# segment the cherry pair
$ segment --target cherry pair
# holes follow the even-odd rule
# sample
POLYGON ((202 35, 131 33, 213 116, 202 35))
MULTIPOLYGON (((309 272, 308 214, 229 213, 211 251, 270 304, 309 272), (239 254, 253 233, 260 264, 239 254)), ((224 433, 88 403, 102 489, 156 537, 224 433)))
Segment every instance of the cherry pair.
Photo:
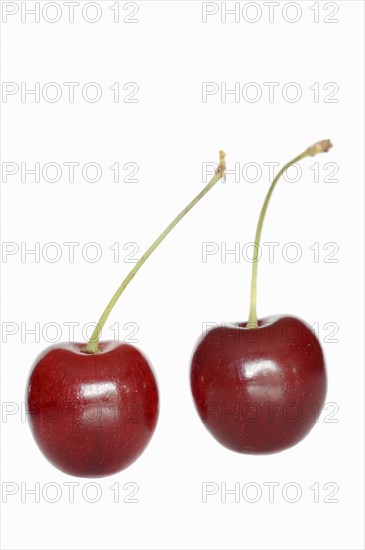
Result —
MULTIPOLYGON (((259 246, 263 222, 271 195, 280 177, 288 167, 306 157, 329 150, 331 143, 326 139, 310 147, 284 166, 271 184, 260 215, 255 238, 249 319, 247 323, 235 323, 211 330, 202 339, 194 353, 191 369, 191 389, 199 415, 211 433, 226 447, 242 453, 267 453, 279 451, 294 445, 309 432, 316 420, 314 411, 321 411, 326 393, 326 378, 324 360, 320 344, 310 328, 298 318, 285 316, 256 319, 256 288, 259 246)), ((101 331, 117 300, 145 261, 181 219, 225 174, 225 155, 220 151, 220 162, 212 179, 193 201, 176 217, 144 254, 124 280, 108 304, 87 344, 66 343, 49 347, 37 359, 32 369, 27 386, 27 402, 32 432, 43 454, 57 467, 68 474, 85 477, 99 477, 113 474, 127 467, 143 452, 153 434, 158 419, 159 399, 155 376, 145 356, 133 346, 117 342, 99 342, 101 331)))

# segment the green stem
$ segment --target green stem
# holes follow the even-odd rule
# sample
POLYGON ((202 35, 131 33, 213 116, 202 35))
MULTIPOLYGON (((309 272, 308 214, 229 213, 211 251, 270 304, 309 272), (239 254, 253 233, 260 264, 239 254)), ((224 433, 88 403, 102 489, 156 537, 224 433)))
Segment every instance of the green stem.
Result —
POLYGON ((283 166, 274 179, 267 194, 261 210, 255 236, 253 261, 252 268, 251 291, 249 317, 247 325, 247 328, 257 328, 258 326, 256 305, 257 299, 257 282, 258 260, 260 242, 263 224, 267 209, 271 196, 278 181, 285 171, 291 166, 308 156, 314 156, 321 152, 326 152, 333 146, 329 140, 323 140, 306 149, 305 151, 283 166))
POLYGON ((128 285, 145 262, 158 246, 178 223, 208 192, 220 179, 224 179, 225 175, 225 153, 220 150, 220 163, 214 175, 207 185, 175 218, 146 251, 123 281, 107 305, 98 322, 87 345, 81 350, 85 353, 96 353, 100 352, 99 343, 100 336, 105 323, 117 301, 128 285))

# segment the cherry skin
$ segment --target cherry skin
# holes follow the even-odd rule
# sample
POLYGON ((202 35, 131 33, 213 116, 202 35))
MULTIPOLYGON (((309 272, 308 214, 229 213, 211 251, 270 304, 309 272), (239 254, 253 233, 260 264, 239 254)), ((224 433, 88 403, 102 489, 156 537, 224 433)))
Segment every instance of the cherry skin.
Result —
POLYGON ((262 454, 278 452, 294 445, 304 438, 314 425, 323 406, 326 393, 326 375, 324 359, 320 344, 310 327, 297 318, 288 316, 277 316, 259 320, 257 328, 246 328, 246 323, 238 323, 215 328, 206 333, 198 345, 193 357, 191 369, 191 387, 194 400, 200 417, 207 428, 216 439, 227 448, 241 453, 262 454))
POLYGON ((69 474, 82 477, 100 477, 113 474, 125 468, 138 458, 150 441, 157 422, 159 398, 155 377, 146 358, 134 346, 113 342, 100 342, 100 353, 90 354, 80 351, 85 345, 80 343, 66 343, 49 347, 37 358, 29 377, 27 400, 31 428, 36 441, 44 454, 56 467, 69 474))

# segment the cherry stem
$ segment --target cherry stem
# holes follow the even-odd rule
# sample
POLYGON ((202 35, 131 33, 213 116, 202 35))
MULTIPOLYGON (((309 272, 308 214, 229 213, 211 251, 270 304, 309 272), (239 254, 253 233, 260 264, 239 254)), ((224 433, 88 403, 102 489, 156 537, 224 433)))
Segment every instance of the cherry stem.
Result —
POLYGON ((83 349, 82 347, 82 352, 91 354, 100 352, 99 343, 101 333, 106 321, 120 296, 145 262, 158 246, 178 223, 208 192, 220 179, 225 180, 225 153, 220 150, 220 161, 214 175, 207 185, 175 218, 146 251, 139 260, 123 281, 115 293, 112 297, 100 318, 95 328, 89 341, 83 349))
POLYGON ((253 261, 252 268, 251 291, 249 317, 247 324, 247 328, 257 328, 258 326, 256 306, 257 296, 257 282, 258 260, 260 241, 262 230, 264 220, 269 202, 274 189, 278 181, 285 171, 294 164, 309 156, 314 156, 319 153, 328 151, 332 146, 330 140, 321 140, 305 150, 305 151, 283 166, 274 179, 267 194, 261 210, 255 236, 253 261))

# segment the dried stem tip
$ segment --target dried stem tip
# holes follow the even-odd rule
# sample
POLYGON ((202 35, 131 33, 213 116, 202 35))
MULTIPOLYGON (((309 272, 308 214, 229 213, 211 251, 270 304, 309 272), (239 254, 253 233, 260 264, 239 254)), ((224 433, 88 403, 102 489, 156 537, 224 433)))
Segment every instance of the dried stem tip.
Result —
POLYGON ((216 170, 216 173, 220 173, 221 175, 222 181, 225 182, 226 178, 225 169, 226 171, 226 164, 225 159, 226 155, 224 151, 220 149, 219 154, 219 164, 216 170))
POLYGON ((329 149, 333 146, 330 140, 323 140, 321 141, 316 143, 310 147, 309 147, 307 151, 309 156, 314 156, 319 153, 324 152, 328 152, 329 149))

